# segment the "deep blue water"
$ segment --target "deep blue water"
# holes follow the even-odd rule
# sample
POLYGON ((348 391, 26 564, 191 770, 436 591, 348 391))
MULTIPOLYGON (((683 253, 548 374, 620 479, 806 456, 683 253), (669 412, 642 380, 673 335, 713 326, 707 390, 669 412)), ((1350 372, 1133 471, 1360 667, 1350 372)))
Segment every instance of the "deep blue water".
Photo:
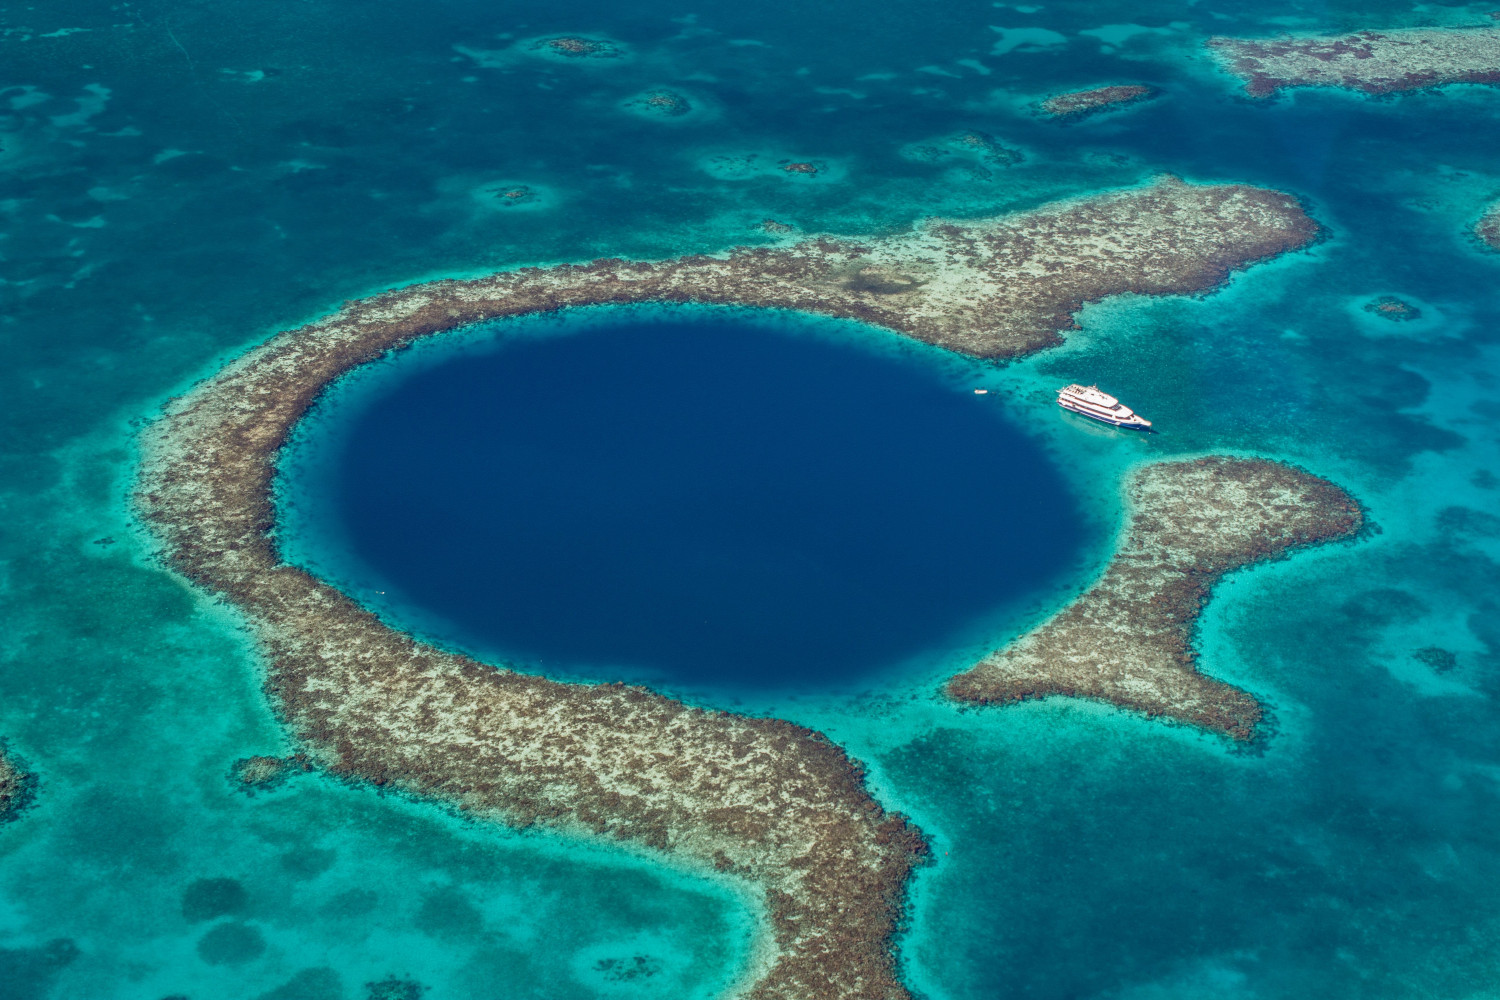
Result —
MULTIPOLYGON (((935 1000, 1198 1000, 1464 998, 1492 996, 1500 951, 1500 460, 1491 413, 1500 374, 1500 256, 1478 250, 1466 231, 1500 189, 1500 88, 1461 87, 1378 99, 1312 91, 1252 102, 1202 57, 1206 36, 1487 21, 1486 7, 1411 2, 1050 0, 1039 4, 511 4, 440 2, 228 4, 222 0, 56 1, 0 8, 0 621, 0 734, 41 776, 38 806, 0 829, 0 983, 9 996, 368 1000, 367 982, 411 976, 429 998, 710 998, 733 980, 746 956, 748 911, 722 888, 613 852, 456 822, 438 810, 307 777, 252 799, 224 778, 236 756, 291 750, 260 693, 258 667, 235 618, 159 568, 127 509, 133 431, 166 398, 258 340, 362 294, 425 277, 610 255, 654 257, 765 241, 763 218, 834 233, 888 232, 923 216, 988 214, 1170 173, 1273 185, 1303 198, 1329 238, 1198 299, 1115 300, 1085 309, 1068 345, 985 375, 996 402, 1057 454, 1085 512, 1113 526, 1112 489, 1132 461, 1227 448, 1287 458, 1340 482, 1368 505, 1380 534, 1241 574, 1215 593, 1199 635, 1203 669, 1253 690, 1275 719, 1262 753, 1236 756, 1211 739, 1095 707, 1061 702, 964 713, 936 698, 939 665, 860 680, 868 694, 810 693, 746 705, 822 729, 868 766, 874 792, 933 835, 939 862, 918 876, 901 960, 909 982, 935 1000), (1153 419, 1159 434, 1133 438, 1059 418, 1049 388, 1081 377, 1114 390, 1153 419), (1036 119, 1028 104, 1060 88, 1138 81, 1160 86, 1160 100, 1073 124, 1036 119), (914 162, 901 150, 964 129, 983 129, 1028 157, 985 178, 964 161, 914 162), (519 40, 560 32, 613 36, 631 56, 607 65, 548 62, 511 50, 519 40), (825 160, 826 183, 713 173, 718 156, 825 160), (649 120, 622 109, 631 96, 661 86, 682 92, 698 111, 677 121, 649 120), (1424 318, 1394 325, 1361 310, 1384 293, 1415 301, 1424 318), (538 201, 510 211, 484 195, 495 184, 531 184, 538 201), (637 955, 660 973, 623 983, 605 971, 637 955), (217 911, 193 903, 215 878, 239 884, 217 911)), ((1106 530, 1084 544, 1083 560, 1102 558, 1106 530)))
POLYGON ((284 490, 298 511, 293 531, 331 540, 306 552, 312 563, 360 580, 361 596, 415 606, 436 637, 508 656, 537 669, 614 679, 651 677, 697 689, 815 689, 847 684, 966 634, 979 622, 1046 590, 1077 560, 1085 533, 1079 503, 1039 443, 1003 415, 999 401, 957 381, 935 349, 891 353, 887 333, 819 319, 752 319, 725 309, 592 318, 567 335, 508 338, 502 322, 490 341, 385 364, 347 403, 322 406, 304 435, 318 452, 284 490), (842 328, 841 340, 816 334, 842 328))

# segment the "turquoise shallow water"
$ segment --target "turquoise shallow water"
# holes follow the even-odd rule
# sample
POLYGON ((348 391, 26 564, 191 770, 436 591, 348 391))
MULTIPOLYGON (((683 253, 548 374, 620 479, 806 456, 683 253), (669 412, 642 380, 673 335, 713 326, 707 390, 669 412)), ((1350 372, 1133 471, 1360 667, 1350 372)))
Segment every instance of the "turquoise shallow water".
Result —
POLYGON ((1205 668, 1262 696, 1275 724, 1259 753, 1238 755, 1213 739, 1086 705, 1051 703, 998 712, 957 712, 933 696, 943 671, 1063 598, 1066 588, 864 694, 745 697, 742 706, 821 727, 866 763, 881 801, 912 813, 937 846, 937 863, 919 874, 901 960, 910 984, 932 998, 1488 997, 1500 979, 1496 706, 1500 459, 1486 411, 1495 390, 1498 258, 1465 236, 1482 205, 1500 194, 1495 89, 1464 87, 1376 100, 1318 91, 1250 103, 1201 56, 1207 34, 1480 21, 1484 7, 1267 3, 684 7, 436 4, 251 6, 177 0, 120 6, 67 1, 5 11, 0 106, 0 296, 4 296, 0 731, 40 776, 38 806, 0 829, 0 981, 7 997, 365 997, 367 983, 410 976, 432 996, 706 997, 734 979, 745 960, 753 916, 730 888, 554 838, 465 826, 435 809, 303 777, 254 798, 232 792, 225 776, 235 757, 287 749, 257 690, 257 672, 232 615, 156 569, 125 508, 134 428, 170 395, 259 338, 358 295, 425 276, 598 256, 675 254, 764 240, 761 219, 841 232, 881 231, 925 215, 991 213, 1168 172, 1273 185, 1303 197, 1329 238, 1200 299, 1116 299, 1084 310, 1067 346, 983 375, 1010 415, 1037 428, 1096 520, 1114 524, 1114 485, 1132 462, 1211 449, 1284 456, 1344 485, 1369 507, 1378 535, 1239 574, 1218 592, 1200 632, 1205 668), (1078 377, 1113 388, 1157 422, 1150 439, 1075 425, 1054 413, 1050 389, 1078 377), (1118 81, 1158 84, 1162 98, 1121 114, 1061 125, 1033 118, 1027 104, 1054 89, 1118 81), (561 31, 614 37, 630 58, 586 66, 514 55, 513 42, 561 31), (982 129, 1027 156, 1013 168, 902 154, 961 129, 982 129), (663 86, 684 94, 695 113, 668 120, 642 117, 621 104, 663 86), (1419 304, 1422 319, 1393 325, 1361 309, 1383 293, 1419 304), (827 165, 813 181, 753 167, 784 158, 827 165), (499 208, 493 193, 520 186, 535 197, 499 208))

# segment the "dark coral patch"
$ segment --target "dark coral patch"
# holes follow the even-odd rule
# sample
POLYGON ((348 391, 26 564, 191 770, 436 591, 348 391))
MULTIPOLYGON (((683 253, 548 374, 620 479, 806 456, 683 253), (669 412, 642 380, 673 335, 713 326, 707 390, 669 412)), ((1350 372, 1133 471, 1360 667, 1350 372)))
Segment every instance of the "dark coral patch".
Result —
POLYGON ((325 848, 301 848, 286 852, 280 859, 280 866, 292 876, 299 879, 312 879, 331 869, 337 861, 337 851, 325 848))
POLYGON ((426 933, 441 936, 473 937, 483 930, 483 918, 478 910, 461 891, 453 888, 445 888, 429 893, 423 900, 416 917, 415 926, 426 933))
POLYGON ((8 752, 4 742, 0 740, 0 823, 14 818, 36 800, 37 778, 15 754, 8 752))
POLYGON ((266 943, 260 931, 246 924, 231 922, 214 927, 199 940, 196 950, 203 961, 212 965, 237 965, 249 962, 261 956, 266 948, 266 943))
POLYGON ((505 207, 510 207, 527 204, 536 201, 538 197, 537 193, 530 187, 525 184, 502 188, 493 192, 493 197, 498 205, 505 207))
POLYGON ((414 979, 403 977, 390 976, 384 979, 367 983, 366 988, 367 1000, 420 1000, 428 988, 414 979))
POLYGON ((1056 117, 1068 117, 1079 116, 1106 109, 1117 108, 1141 102, 1155 96, 1156 92, 1152 87, 1141 85, 1114 85, 1054 95, 1041 102, 1040 108, 1044 113, 1056 117))
POLYGON ((1496 203, 1490 207, 1475 226, 1475 235, 1488 246, 1493 249, 1500 250, 1500 203, 1496 203))
POLYGON ((1393 296, 1386 295, 1377 298, 1364 305, 1364 311, 1394 322, 1400 322, 1418 319, 1421 315, 1420 309, 1413 305, 1393 296))
POLYGON ((1025 155, 1019 150, 1009 146, 990 133, 974 129, 967 129, 946 136, 907 145, 900 152, 905 159, 928 163, 967 162, 970 174, 977 180, 990 180, 994 169, 1009 167, 1021 162, 1025 155))
POLYGON ((80 955, 80 950, 72 939, 58 938, 39 946, 26 948, 0 948, 0 995, 9 1000, 46 1000, 53 996, 53 984, 57 976, 80 955))
POLYGON ((531 49, 547 55, 568 59, 617 59, 623 56, 623 50, 616 44, 603 40, 571 35, 551 37, 539 40, 532 44, 531 49))
POLYGON ((780 169, 784 172, 795 175, 814 176, 825 171, 827 166, 817 161, 794 161, 786 160, 779 163, 780 169))
POLYGON ((277 787, 296 774, 304 773, 312 769, 312 764, 305 754, 299 753, 283 758, 261 755, 242 758, 235 761, 230 770, 230 780, 238 790, 252 793, 258 790, 267 790, 277 787))
POLYGON ((631 982, 650 978, 660 973, 662 967, 660 960, 648 955, 635 955, 623 958, 607 958, 598 960, 594 966, 594 971, 600 973, 602 978, 614 982, 631 982))
POLYGON ((1415 650, 1412 655, 1417 660, 1438 673, 1450 673, 1457 667, 1457 658, 1454 652, 1440 647, 1432 646, 1415 650))
POLYGON ((688 114, 693 110, 693 104, 681 94, 668 90, 656 90, 647 92, 628 102, 626 107, 649 116, 669 118, 679 118, 688 114))
POLYGON ((228 915, 236 915, 244 912, 248 903, 248 895, 241 882, 229 877, 216 877, 196 880, 188 886, 183 895, 181 907, 184 918, 193 924, 228 915))
POLYGON ((340 978, 335 970, 325 967, 316 967, 302 970, 282 985, 258 996, 255 1000, 342 1000, 345 996, 340 978))

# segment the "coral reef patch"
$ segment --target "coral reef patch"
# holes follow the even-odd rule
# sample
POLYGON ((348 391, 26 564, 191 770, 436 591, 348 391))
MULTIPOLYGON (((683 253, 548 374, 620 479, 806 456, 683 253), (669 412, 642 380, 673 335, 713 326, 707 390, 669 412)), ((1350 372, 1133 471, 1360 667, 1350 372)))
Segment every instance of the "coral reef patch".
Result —
POLYGON ((1419 308, 1397 297, 1386 295, 1372 300, 1363 307, 1366 312, 1394 322, 1399 322, 1415 320, 1422 316, 1419 308))
POLYGON ((381 980, 365 983, 367 1000, 419 1000, 427 992, 427 988, 416 980, 409 978, 391 976, 381 980))
POLYGON ((842 181, 848 174, 841 164, 825 160, 798 156, 789 157, 757 152, 742 152, 713 154, 702 158, 699 162, 704 171, 721 180, 748 180, 760 178, 778 178, 784 182, 826 184, 842 181))
POLYGON ((977 130, 964 130, 953 134, 907 145, 901 149, 901 157, 910 160, 930 163, 967 162, 970 175, 979 180, 989 180, 993 175, 993 170, 1015 165, 1025 158, 1020 150, 1007 146, 991 134, 977 130))
POLYGON ((1279 557, 1290 550, 1349 536, 1363 525, 1360 506, 1335 485, 1287 465, 1267 460, 1212 457, 1148 465, 1133 473, 1126 486, 1129 521, 1118 548, 1101 579, 1057 615, 947 682, 946 693, 957 700, 980 704, 999 704, 1056 695, 1097 699, 1151 716, 1171 718, 1245 742, 1252 739, 1264 712, 1247 692, 1198 672, 1191 631, 1215 583, 1228 572, 1254 562, 1279 557))
POLYGON ((1043 100, 1039 105, 1041 112, 1054 117, 1079 117, 1098 111, 1139 103, 1155 96, 1156 92, 1153 88, 1143 85, 1113 85, 1054 95, 1043 100))
POLYGON ((618 59, 624 56, 624 51, 618 44, 608 40, 575 35, 566 35, 539 39, 531 43, 529 47, 533 53, 564 60, 587 60, 618 59))
POLYGON ((35 800, 36 778, 14 754, 9 753, 3 742, 0 742, 0 824, 12 819, 35 800))
POLYGON ((196 948, 199 957, 208 965, 240 965, 254 960, 265 952, 267 945, 263 934, 256 928, 247 924, 232 921, 214 926, 201 937, 196 948))
MULTIPOLYGON (((274 337, 175 399, 144 433, 136 506, 160 539, 164 561, 196 585, 225 597, 246 616, 266 665, 266 693, 312 765, 339 777, 440 801, 475 819, 630 843, 691 866, 738 878, 765 901, 765 925, 743 995, 753 998, 903 998, 891 946, 909 875, 929 851, 906 817, 885 811, 866 790, 863 769, 825 736, 790 723, 691 707, 636 686, 562 683, 493 666, 432 647, 392 629, 335 588, 282 561, 273 538, 276 457, 298 421, 333 379, 423 336, 489 319, 591 304, 689 301, 794 309, 873 322, 920 340, 983 357, 1015 357, 1055 344, 1082 303, 1120 292, 1199 293, 1213 288, 1237 268, 1310 243, 1318 229, 1292 197, 1242 185, 1192 185, 1167 177, 1147 187, 1061 202, 1007 217, 926 223, 906 233, 862 240, 814 235, 784 244, 652 262, 614 259, 423 284, 348 303, 334 315, 274 337)), ((1183 476, 1175 504, 1157 514, 1185 518, 1186 531, 1205 530, 1190 476, 1183 476)), ((246 940, 213 942, 229 961, 254 949, 246 940)), ((1313 528, 1282 519, 1268 531, 1284 533, 1313 528)), ((1187 600, 1197 590, 1177 588, 1161 600, 1187 600)), ((1164 569, 1157 583, 1170 588, 1177 579, 1164 569)))
POLYGON ((1266 97, 1283 88, 1320 86, 1345 88, 1375 94, 1422 89, 1456 83, 1500 83, 1500 27, 1482 26, 1462 28, 1419 28, 1384 31, 1364 31, 1338 36, 1286 36, 1256 39, 1213 37, 1206 43, 1222 67, 1245 81, 1246 92, 1253 96, 1266 97))
POLYGON ((1457 657, 1454 652, 1440 647, 1430 646, 1415 650, 1412 655, 1418 661, 1438 673, 1450 673, 1457 668, 1457 657))
POLYGON ((645 92, 625 102, 626 108, 645 117, 674 119, 689 115, 694 109, 692 103, 682 94, 666 89, 659 89, 645 92))
POLYGON ((512 211, 519 210, 529 210, 545 207, 550 200, 546 191, 534 185, 514 182, 496 182, 481 186, 473 192, 473 197, 486 207, 512 211))
POLYGON ((326 967, 313 967, 301 970, 280 986, 259 995, 254 1000, 343 1000, 346 996, 339 975, 334 969, 326 967))
POLYGON ((239 759, 232 765, 230 773, 231 782, 239 790, 252 794, 256 791, 275 788, 294 775, 312 770, 313 765, 306 754, 299 753, 283 758, 259 755, 239 759))
POLYGON ((814 176, 826 170, 826 165, 816 161, 805 161, 783 160, 778 162, 778 167, 784 172, 797 175, 814 176))
POLYGON ((1475 226, 1475 234, 1486 244, 1493 249, 1500 250, 1500 202, 1491 205, 1475 226))
MULTIPOLYGON (((56 979, 66 968, 80 957, 82 951, 72 938, 55 938, 45 943, 28 947, 0 948, 0 994, 11 1000, 42 1000, 52 995, 56 979)), ((162 1000, 173 1000, 169 997, 162 1000)))
POLYGON ((224 916, 241 914, 245 909, 249 898, 243 885, 237 879, 222 877, 199 878, 188 885, 182 894, 181 909, 183 918, 191 923, 205 922, 224 916))

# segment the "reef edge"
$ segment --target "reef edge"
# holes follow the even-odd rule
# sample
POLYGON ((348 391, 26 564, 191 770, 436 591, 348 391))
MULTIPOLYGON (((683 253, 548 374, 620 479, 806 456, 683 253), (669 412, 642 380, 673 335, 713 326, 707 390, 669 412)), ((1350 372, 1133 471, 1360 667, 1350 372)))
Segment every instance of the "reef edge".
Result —
POLYGON ((1495 202, 1489 206, 1485 212, 1475 225, 1474 230, 1475 235, 1491 249, 1500 250, 1500 202, 1495 202))
POLYGON ((1338 87, 1375 95, 1431 88, 1455 83, 1500 84, 1500 28, 1487 26, 1397 29, 1388 31, 1363 31, 1342 35, 1285 35, 1269 38, 1235 38, 1216 35, 1205 43, 1223 69, 1244 81, 1247 95, 1266 98, 1287 87, 1338 87))
POLYGON ((27 808, 35 802, 37 781, 35 774, 28 769, 25 764, 0 741, 0 824, 15 819, 27 808))
POLYGON ((1355 535, 1366 522, 1362 507, 1338 486, 1293 466, 1270 460, 1210 456, 1195 459, 1160 462, 1138 468, 1124 484, 1128 518, 1116 551, 1100 578, 1056 615, 948 681, 944 692, 956 700, 985 706, 1053 696, 1070 696, 1102 701, 1152 717, 1167 717, 1247 743, 1254 739, 1264 711, 1249 693, 1198 671, 1192 633, 1215 584, 1229 572, 1257 562, 1284 557, 1293 550, 1355 535))
POLYGON ((1081 117, 1104 110, 1116 109, 1150 100, 1158 96, 1158 91, 1153 87, 1137 84, 1118 84, 1057 94, 1044 99, 1039 106, 1041 111, 1054 118, 1066 118, 1081 117))

